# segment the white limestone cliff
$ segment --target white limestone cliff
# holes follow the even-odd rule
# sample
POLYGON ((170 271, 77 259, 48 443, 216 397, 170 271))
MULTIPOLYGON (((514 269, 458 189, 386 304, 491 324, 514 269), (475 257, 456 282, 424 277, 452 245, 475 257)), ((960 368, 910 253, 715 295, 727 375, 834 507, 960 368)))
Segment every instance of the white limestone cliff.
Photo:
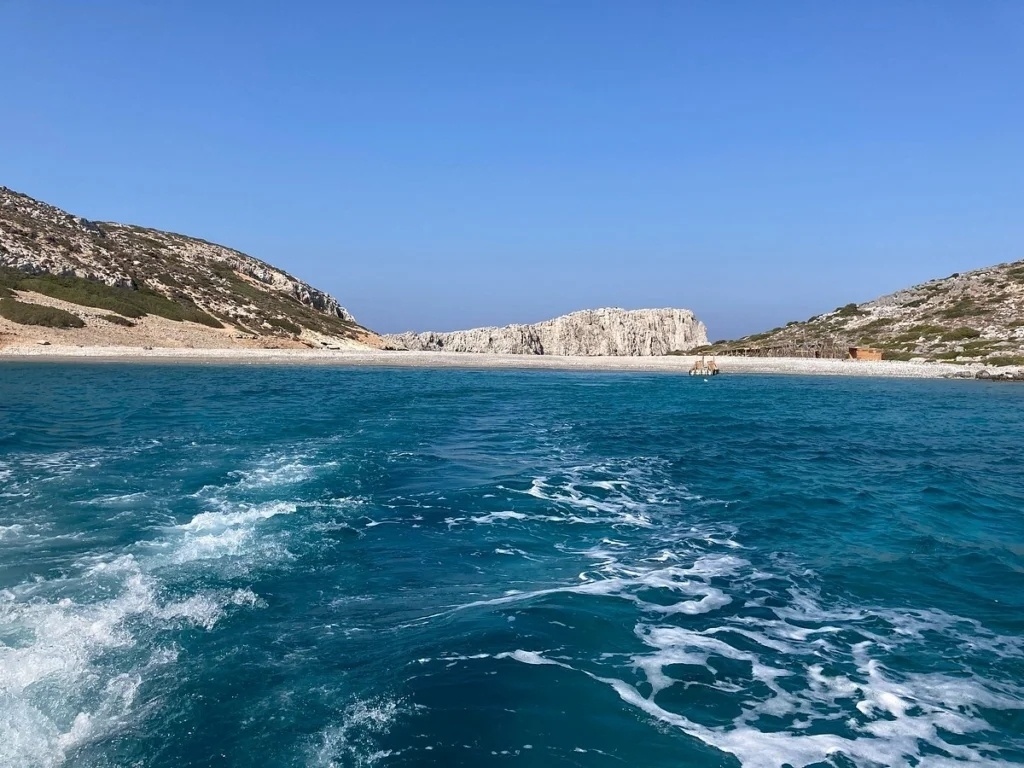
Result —
POLYGON ((434 332, 393 334, 385 337, 385 344, 394 349, 487 353, 583 356, 654 356, 687 351, 708 343, 706 328, 690 310, 673 308, 628 310, 617 308, 602 308, 575 312, 536 324, 516 324, 503 327, 489 327, 443 333, 434 332))

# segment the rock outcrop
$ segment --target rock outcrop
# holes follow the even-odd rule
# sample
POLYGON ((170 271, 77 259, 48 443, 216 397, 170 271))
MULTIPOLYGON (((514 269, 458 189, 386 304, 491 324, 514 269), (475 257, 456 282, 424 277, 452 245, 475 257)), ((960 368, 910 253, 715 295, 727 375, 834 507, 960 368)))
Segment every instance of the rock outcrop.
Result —
POLYGON ((384 337, 386 345, 395 349, 482 353, 583 356, 652 356, 687 351, 707 343, 706 327, 689 310, 672 308, 627 310, 616 307, 579 311, 540 323, 490 327, 444 333, 433 332, 396 334, 384 337))
MULTIPOLYGON (((315 346, 328 346, 333 339, 379 342, 379 337, 356 324, 355 318, 332 296, 271 265, 236 250, 191 237, 138 226, 88 220, 0 186, 0 271, 7 270, 4 280, 8 290, 19 290, 21 301, 33 301, 28 283, 20 289, 17 275, 86 280, 113 289, 156 294, 182 306, 185 319, 205 315, 228 324, 241 334, 301 340, 315 346)), ((96 291, 79 285, 80 290, 58 291, 49 295, 61 298, 96 291)))
POLYGON ((717 342, 707 350, 712 353, 743 353, 755 355, 845 357, 850 346, 863 346, 881 349, 885 360, 929 360, 1004 366, 1024 366, 1024 261, 1001 264, 930 281, 860 304, 851 303, 808 319, 732 341, 717 342))

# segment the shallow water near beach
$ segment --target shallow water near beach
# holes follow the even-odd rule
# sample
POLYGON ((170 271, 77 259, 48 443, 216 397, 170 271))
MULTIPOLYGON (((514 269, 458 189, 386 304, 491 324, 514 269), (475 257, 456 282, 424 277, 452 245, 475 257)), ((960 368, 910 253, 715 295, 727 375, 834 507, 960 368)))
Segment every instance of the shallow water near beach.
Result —
POLYGON ((0 766, 894 766, 1024 764, 1024 388, 969 382, 724 375, 708 381, 673 375, 215 366, 12 364, 0 366, 0 766))

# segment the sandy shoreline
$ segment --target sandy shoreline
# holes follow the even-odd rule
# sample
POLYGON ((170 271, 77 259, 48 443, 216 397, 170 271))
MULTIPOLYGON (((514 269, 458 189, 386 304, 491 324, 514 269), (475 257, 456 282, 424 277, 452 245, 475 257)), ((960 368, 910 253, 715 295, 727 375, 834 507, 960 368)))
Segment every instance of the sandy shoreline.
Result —
MULTIPOLYGON (((686 374, 696 358, 692 356, 645 357, 570 357, 431 352, 397 352, 369 349, 356 351, 348 350, 202 349, 117 347, 82 347, 25 345, 0 348, 0 362, 26 361, 153 362, 199 364, 276 364, 485 369, 528 369, 659 372, 686 374)), ((873 376, 911 378, 944 378, 956 373, 973 372, 980 367, 937 363, 885 361, 879 362, 792 358, 742 358, 722 357, 717 360, 723 373, 873 376)))

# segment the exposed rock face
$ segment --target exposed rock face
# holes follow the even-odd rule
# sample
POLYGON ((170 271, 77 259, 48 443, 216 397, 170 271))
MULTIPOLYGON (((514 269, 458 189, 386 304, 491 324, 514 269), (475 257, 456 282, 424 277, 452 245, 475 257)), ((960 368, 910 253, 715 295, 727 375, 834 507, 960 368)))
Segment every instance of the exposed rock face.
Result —
POLYGON ((586 356, 650 356, 690 350, 707 343, 706 327, 687 309, 654 309, 626 310, 618 308, 604 308, 576 312, 537 324, 520 324, 443 333, 403 333, 384 337, 387 345, 398 349, 488 353, 586 356))
POLYGON ((317 340, 339 338, 380 341, 376 335, 357 325, 352 315, 332 296, 264 262, 233 249, 178 234, 136 226, 90 221, 0 186, 0 266, 35 275, 73 276, 131 290, 148 290, 184 304, 192 305, 238 327, 240 331, 263 336, 310 336, 317 340))

